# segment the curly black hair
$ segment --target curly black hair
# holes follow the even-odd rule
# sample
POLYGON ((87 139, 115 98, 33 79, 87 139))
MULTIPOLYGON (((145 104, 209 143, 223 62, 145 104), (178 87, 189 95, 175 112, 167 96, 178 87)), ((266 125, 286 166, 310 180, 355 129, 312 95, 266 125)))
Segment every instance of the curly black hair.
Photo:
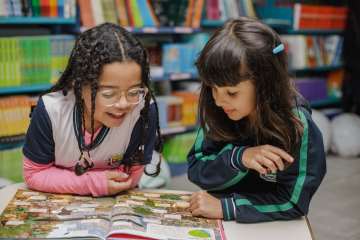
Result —
MULTIPOLYGON (((141 67, 141 83, 149 89, 149 94, 146 95, 144 108, 141 110, 140 117, 144 124, 141 131, 142 136, 140 144, 137 151, 131 157, 130 161, 123 162, 128 172, 132 165, 143 164, 144 156, 143 147, 147 138, 149 122, 149 107, 151 99, 155 105, 157 115, 156 124, 157 140, 155 144, 155 150, 162 152, 163 141, 160 132, 158 114, 158 107, 153 93, 150 87, 150 72, 148 55, 141 42, 125 29, 115 24, 109 23, 104 23, 88 30, 80 34, 76 40, 75 45, 71 53, 67 66, 57 82, 48 92, 53 92, 62 91, 65 96, 68 91, 73 90, 76 98, 75 103, 82 115, 82 123, 84 126, 84 103, 82 97, 82 86, 91 86, 91 142, 89 146, 91 148, 94 136, 94 123, 95 101, 98 88, 99 77, 104 65, 116 62, 133 61, 141 67)), ((156 173, 145 173, 149 175, 158 175, 160 162, 159 161, 156 173)), ((82 155, 84 150, 80 148, 82 155)))

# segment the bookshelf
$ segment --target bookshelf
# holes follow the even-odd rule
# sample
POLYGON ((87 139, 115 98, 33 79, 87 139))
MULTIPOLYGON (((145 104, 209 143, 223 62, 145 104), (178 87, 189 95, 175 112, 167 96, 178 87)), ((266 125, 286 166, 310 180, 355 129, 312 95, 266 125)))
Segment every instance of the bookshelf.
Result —
POLYGON ((201 32, 201 29, 199 28, 184 27, 178 26, 180 27, 146 27, 140 28, 126 27, 127 30, 135 34, 190 34, 194 33, 201 32))
POLYGON ((192 73, 169 73, 171 74, 166 74, 163 76, 155 76, 150 79, 153 81, 159 81, 157 82, 166 81, 174 81, 189 80, 196 79, 198 78, 198 74, 192 73))
POLYGON ((311 72, 320 73, 328 72, 342 69, 343 67, 343 65, 341 64, 336 64, 338 65, 324 66, 314 67, 308 68, 294 69, 290 69, 291 74, 292 73, 299 74, 303 74, 311 72))
MULTIPOLYGON (((185 37, 190 37, 196 34, 212 31, 216 28, 221 27, 225 21, 219 20, 212 20, 202 19, 199 26, 194 25, 190 26, 162 26, 161 24, 157 26, 127 27, 127 30, 138 36, 142 40, 143 38, 152 37, 154 42, 158 43, 165 34, 170 40, 170 42, 176 44, 182 42, 185 37)), ((58 29, 61 27, 72 27, 75 33, 79 33, 85 31, 89 27, 80 26, 79 16, 71 18, 34 17, 0 17, 0 26, 13 27, 23 26, 30 27, 36 27, 39 25, 54 29, 58 29)), ((304 35, 308 36, 315 35, 319 36, 342 35, 342 30, 320 30, 316 29, 302 30, 295 30, 291 29, 293 23, 287 19, 275 18, 268 17, 263 21, 275 29, 281 34, 286 35, 304 35)), ((152 76, 151 79, 154 83, 174 86, 179 82, 191 80, 197 80, 199 76, 195 73, 181 72, 175 73, 166 73, 162 75, 152 76)), ((25 94, 37 94, 47 90, 51 87, 51 83, 45 84, 28 85, 12 87, 0 87, 0 96, 7 96, 25 94)), ((316 75, 325 75, 329 72, 336 70, 343 69, 341 64, 336 65, 295 69, 289 69, 290 72, 296 75, 305 75, 309 74, 316 75)), ((171 137, 177 134, 190 132, 196 130, 197 126, 179 126, 171 128, 162 128, 161 131, 164 136, 171 137)), ((333 97, 309 102, 312 106, 318 108, 330 106, 339 105, 341 99, 333 97)), ((22 147, 23 142, 13 142, 15 143, 0 144, 0 150, 22 147)), ((275 8, 274 12, 280 15, 288 17, 289 15, 285 10, 277 11, 275 8)), ((61 34, 61 30, 56 32, 61 34)))
MULTIPOLYGON (((173 34, 189 34, 198 33, 202 31, 201 28, 197 28, 187 27, 177 26, 179 27, 125 27, 126 30, 134 34, 143 35, 141 34, 152 35, 173 34)), ((86 27, 80 27, 80 32, 85 32, 88 28, 86 27)))
POLYGON ((17 148, 22 147, 24 143, 24 141, 17 141, 19 142, 11 143, 0 143, 0 151, 7 150, 9 150, 17 148))
POLYGON ((0 32, 2 37, 0 43, 1 47, 5 49, 0 58, 1 71, 0 88, 0 97, 2 112, 4 115, 2 119, 4 125, 1 129, 0 144, 0 156, 5 158, 9 157, 15 161, 21 160, 21 148, 24 144, 25 132, 29 122, 29 117, 30 109, 33 104, 34 98, 28 96, 25 94, 36 95, 47 90, 51 87, 51 79, 57 74, 53 75, 53 71, 58 72, 66 59, 62 59, 61 52, 65 46, 65 41, 73 41, 73 35, 66 34, 76 27, 78 23, 75 9, 76 5, 76 1, 69 1, 58 3, 53 1, 47 6, 43 5, 40 1, 18 1, 9 7, 10 1, 2 1, 0 4, 0 32), (19 156, 13 159, 11 151, 18 152, 19 156), (56 46, 57 53, 51 52, 53 44, 56 46), (9 122, 17 122, 13 127, 9 122), (58 48, 61 44, 63 48, 58 48))
POLYGON ((339 105, 341 103, 341 99, 340 98, 332 97, 328 97, 330 98, 319 100, 311 101, 310 104, 313 108, 320 108, 335 105, 339 105))

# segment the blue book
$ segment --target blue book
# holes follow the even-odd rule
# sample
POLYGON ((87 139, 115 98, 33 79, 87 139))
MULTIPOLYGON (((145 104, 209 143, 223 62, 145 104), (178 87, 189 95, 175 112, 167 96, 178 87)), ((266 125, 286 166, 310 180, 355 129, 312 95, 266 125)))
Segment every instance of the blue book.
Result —
POLYGON ((64 18, 64 0, 57 0, 58 13, 58 17, 60 18, 64 18))
POLYGON ((139 9, 141 17, 143 21, 143 26, 146 27, 156 27, 156 24, 154 20, 151 15, 150 11, 149 6, 147 3, 147 0, 137 0, 137 5, 139 9))

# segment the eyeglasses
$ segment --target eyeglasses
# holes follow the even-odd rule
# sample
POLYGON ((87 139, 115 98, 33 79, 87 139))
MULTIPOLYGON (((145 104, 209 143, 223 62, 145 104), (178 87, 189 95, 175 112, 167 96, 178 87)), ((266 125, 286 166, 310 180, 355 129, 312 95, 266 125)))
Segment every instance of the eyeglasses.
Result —
POLYGON ((126 91, 121 91, 114 89, 100 89, 98 92, 99 99, 100 99, 102 104, 106 106, 112 106, 116 104, 120 100, 123 93, 124 92, 125 97, 128 103, 134 105, 140 103, 145 97, 149 89, 145 88, 133 88, 126 91))

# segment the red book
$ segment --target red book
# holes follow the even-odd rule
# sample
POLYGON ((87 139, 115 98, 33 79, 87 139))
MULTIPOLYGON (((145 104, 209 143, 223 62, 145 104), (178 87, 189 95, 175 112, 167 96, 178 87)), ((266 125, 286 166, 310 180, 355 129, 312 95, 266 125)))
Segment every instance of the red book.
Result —
POLYGON ((80 13, 80 19, 83 27, 90 28, 96 25, 94 20, 92 8, 91 3, 89 0, 78 0, 78 2, 80 13))
POLYGON ((318 8, 317 27, 319 29, 330 29, 332 28, 333 10, 334 8, 330 6, 319 6, 318 8))
POLYGON ((50 17, 50 0, 40 0, 40 12, 41 14, 39 15, 46 17, 50 17))
POLYGON ((312 29, 316 28, 316 23, 315 19, 317 15, 317 10, 315 6, 309 5, 299 4, 295 4, 294 7, 294 21, 293 19, 294 24, 293 28, 296 30, 307 29, 312 29))
POLYGON ((133 27, 135 26, 135 22, 131 7, 130 2, 132 0, 125 0, 125 6, 127 13, 129 24, 129 26, 133 27))
POLYGON ((334 7, 334 18, 332 22, 332 28, 334 29, 338 29, 342 30, 345 28, 346 24, 347 16, 348 12, 348 8, 346 7, 334 7))
POLYGON ((216 20, 220 19, 219 1, 220 0, 207 0, 206 3, 206 18, 210 20, 216 20))

